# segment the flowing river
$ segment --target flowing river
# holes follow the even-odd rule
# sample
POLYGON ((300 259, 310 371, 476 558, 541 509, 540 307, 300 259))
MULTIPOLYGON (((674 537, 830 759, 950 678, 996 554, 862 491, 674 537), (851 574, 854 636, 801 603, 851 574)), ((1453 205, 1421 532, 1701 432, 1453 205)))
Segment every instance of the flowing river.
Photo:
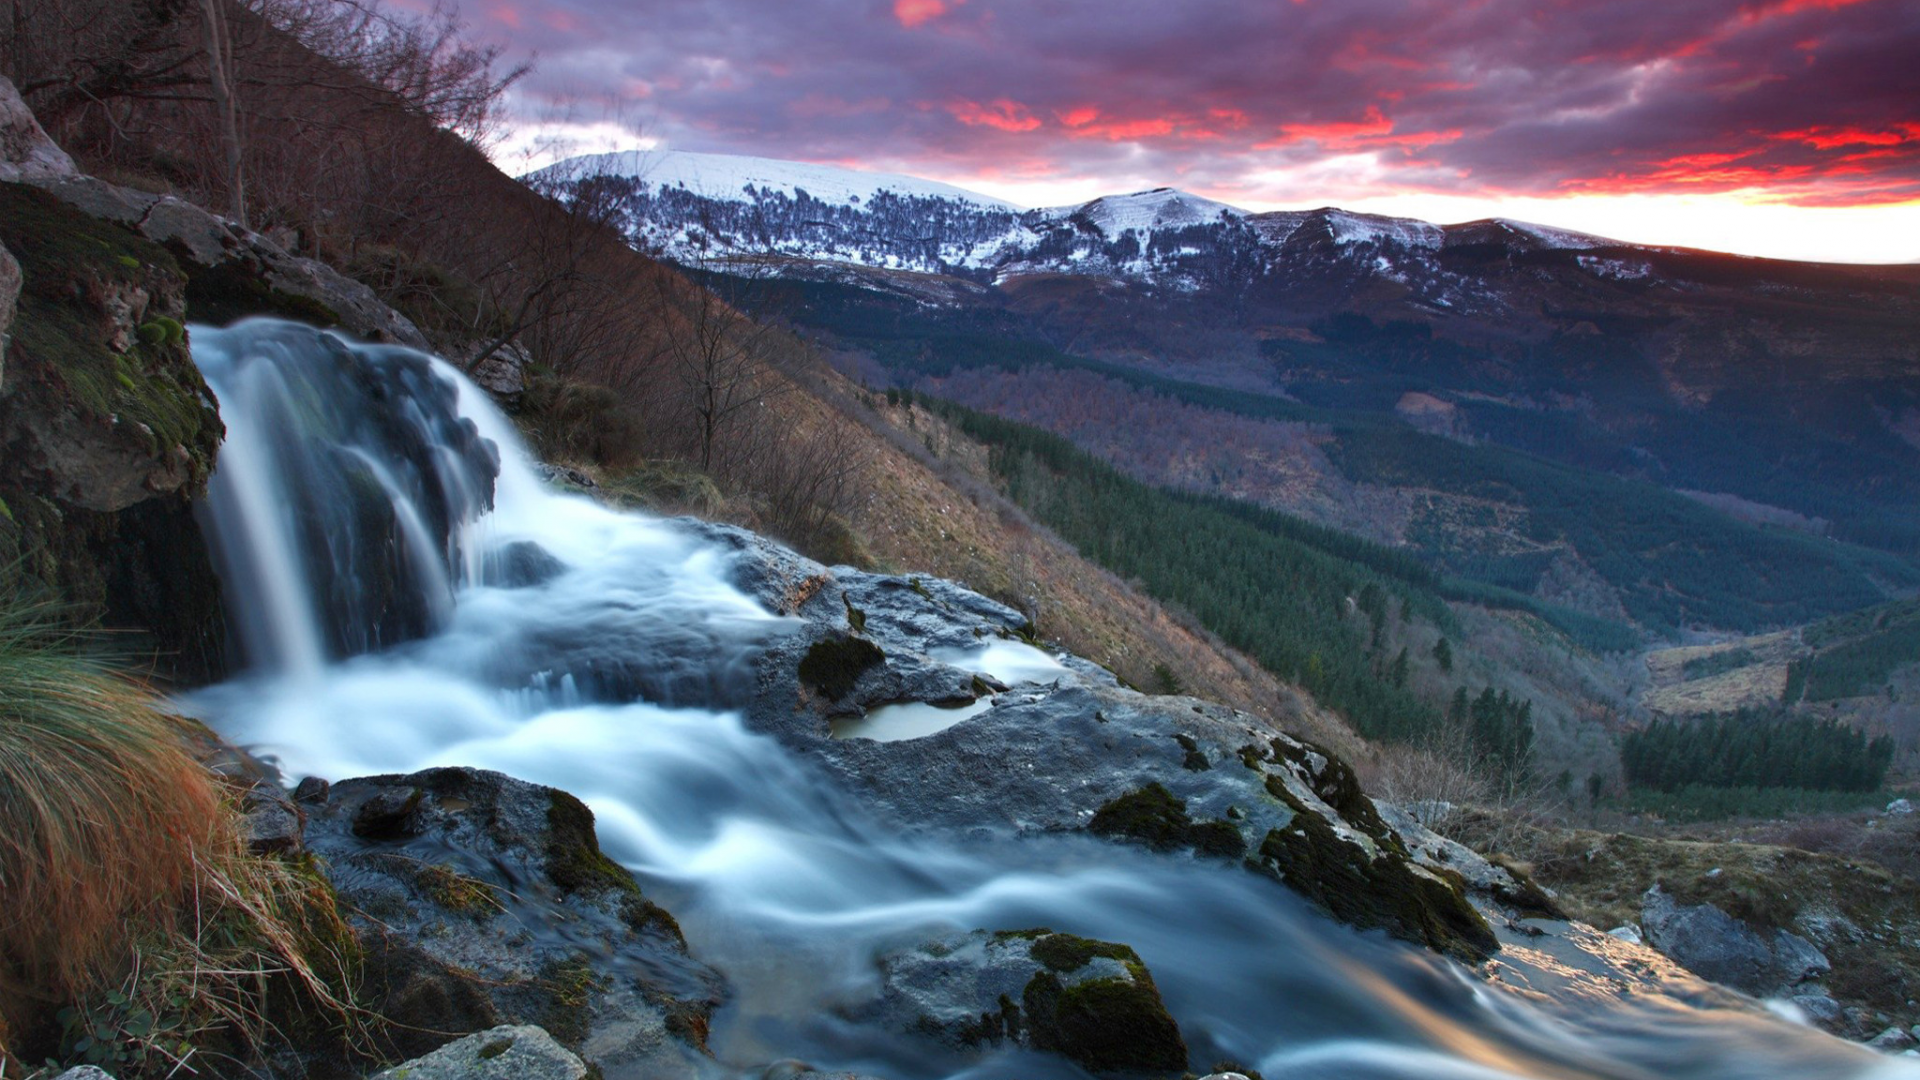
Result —
POLYGON ((193 328, 194 355, 219 398, 227 430, 207 512, 243 674, 189 696, 182 705, 294 777, 402 773, 444 764, 485 767, 574 792, 596 812, 602 844, 681 920, 694 954, 727 975, 733 996, 716 1016, 711 1040, 722 1074, 757 1077, 779 1058, 888 1078, 1085 1076, 1062 1059, 1012 1050, 971 1059, 838 1017, 876 988, 875 951, 937 931, 1045 927, 1131 944, 1145 960, 1192 1048, 1195 1071, 1229 1058, 1272 1078, 1705 1078, 1920 1077, 1920 1070, 1676 980, 1672 988, 1621 995, 1539 957, 1516 962, 1503 986, 1428 952, 1332 923, 1276 884, 1243 872, 1079 838, 904 840, 772 738, 748 731, 737 711, 759 643, 796 625, 765 611, 729 583, 730 556, 664 521, 610 509, 543 483, 505 416, 448 364, 402 348, 353 344, 291 323, 255 319, 224 330, 193 328))

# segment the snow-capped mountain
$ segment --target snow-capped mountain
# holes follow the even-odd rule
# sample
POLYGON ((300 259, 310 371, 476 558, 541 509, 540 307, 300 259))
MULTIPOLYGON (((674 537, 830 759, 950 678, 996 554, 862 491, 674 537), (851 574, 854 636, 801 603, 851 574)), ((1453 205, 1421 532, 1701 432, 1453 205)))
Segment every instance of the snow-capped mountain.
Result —
MULTIPOLYGON (((1629 246, 1569 231, 1499 219, 1447 226, 1335 209, 1255 213, 1172 188, 1106 196, 1073 206, 1030 209, 938 181, 834 166, 682 151, 636 151, 571 158, 527 178, 567 197, 590 195, 612 209, 636 244, 681 261, 770 253, 812 263, 945 274, 986 282, 1022 274, 1058 272, 1106 276, 1190 291, 1302 274, 1304 280, 1380 278, 1412 290, 1432 309, 1455 310, 1472 301, 1440 264, 1447 249, 1597 252, 1629 246)), ((1591 273, 1631 277, 1636 267, 1596 256, 1591 273)))
POLYGON ((598 176, 619 176, 644 181, 655 189, 680 188, 705 197, 721 200, 751 199, 756 192, 777 192, 792 198, 802 191, 827 204, 858 206, 884 191, 903 197, 948 199, 992 210, 1020 211, 1011 203, 945 183, 904 175, 758 157, 668 150, 610 152, 567 159, 533 175, 552 181, 598 176))

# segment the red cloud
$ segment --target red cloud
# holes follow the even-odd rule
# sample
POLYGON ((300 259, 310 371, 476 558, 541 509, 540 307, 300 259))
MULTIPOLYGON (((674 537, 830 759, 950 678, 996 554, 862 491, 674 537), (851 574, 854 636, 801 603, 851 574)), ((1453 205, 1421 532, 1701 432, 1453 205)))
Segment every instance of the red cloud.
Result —
POLYGON ((1799 141, 1822 150, 1851 146, 1893 147, 1920 140, 1920 123, 1903 123, 1892 129, 1870 129, 1859 127, 1824 126, 1777 133, 1770 137, 1776 140, 1799 141))
POLYGON ((911 29, 946 14, 951 8, 965 2, 965 0, 894 0, 893 11, 895 16, 903 26, 911 29))
POLYGON ((1028 132, 1040 127, 1042 122, 1023 104, 1007 98, 1000 98, 986 104, 963 100, 949 103, 946 108, 953 117, 968 126, 983 126, 1011 132, 1028 132))
POLYGON ((1074 128, 1069 134, 1072 138, 1094 138, 1112 141, 1122 141, 1168 135, 1174 131, 1174 121, 1163 118, 1148 118, 1136 120, 1089 122, 1074 128))

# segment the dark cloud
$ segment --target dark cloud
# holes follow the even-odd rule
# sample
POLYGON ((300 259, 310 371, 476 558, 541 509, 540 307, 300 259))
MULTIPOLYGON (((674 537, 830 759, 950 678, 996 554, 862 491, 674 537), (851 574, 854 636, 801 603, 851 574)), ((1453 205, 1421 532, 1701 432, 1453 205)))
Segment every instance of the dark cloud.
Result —
POLYGON ((467 13, 479 33, 539 54, 516 107, 535 119, 564 102, 622 102, 631 121, 680 148, 893 165, 947 173, 1148 178, 1255 194, 1296 170, 1331 170, 1386 190, 1534 196, 1594 192, 1711 192, 1761 186, 1790 201, 1826 206, 1920 200, 1920 5, 1906 0, 1631 0, 1604 4, 1561 0, 814 0, 489 0, 467 13))

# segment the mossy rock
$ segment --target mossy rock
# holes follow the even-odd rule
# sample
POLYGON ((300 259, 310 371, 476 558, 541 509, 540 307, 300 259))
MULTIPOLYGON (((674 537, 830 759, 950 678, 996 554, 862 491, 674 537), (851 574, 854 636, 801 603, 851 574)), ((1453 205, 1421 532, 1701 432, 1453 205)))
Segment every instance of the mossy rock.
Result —
POLYGON ((870 669, 884 662, 885 654, 876 644, 858 637, 825 638, 811 646, 797 668, 800 681, 823 694, 831 701, 839 701, 850 693, 860 676, 870 669))
POLYGON ((554 788, 551 792, 548 813, 547 876, 563 895, 577 892, 613 889, 638 897, 641 890, 628 871, 600 851, 591 810, 576 797, 554 788))
POLYGON ((1088 825, 1088 831, 1106 838, 1140 843, 1156 851, 1167 852, 1190 848, 1204 855, 1237 859, 1246 850, 1246 843, 1238 828, 1229 822, 1216 820, 1194 823, 1184 803, 1157 781, 1109 801, 1098 809, 1088 825))
POLYGON ((1051 970, 1034 975, 1025 988, 1020 1005, 1027 1041, 1036 1049, 1054 1051, 1096 1073, 1183 1073, 1187 1067, 1189 1049, 1146 970, 1136 963, 1129 966, 1129 975, 1089 979, 1068 985, 1051 970))
POLYGON ((205 383, 191 359, 181 335, 168 331, 183 321, 186 278, 176 260, 164 249, 115 224, 90 217, 42 191, 20 185, 0 184, 0 241, 19 258, 23 282, 7 363, 9 395, 26 395, 20 403, 55 416, 71 414, 81 422, 147 430, 156 457, 184 448, 188 484, 195 491, 209 473, 223 430, 205 383), (116 346, 110 308, 144 303, 144 319, 130 329, 134 340, 116 346))
POLYGON ((203 682, 223 675, 225 629, 218 582, 190 506, 209 475, 224 429, 183 338, 185 276, 170 253, 119 225, 91 217, 44 192, 23 185, 0 184, 0 239, 22 266, 22 291, 6 360, 6 395, 0 398, 0 437, 10 448, 0 459, 0 564, 12 568, 22 587, 55 595, 71 605, 77 620, 144 634, 119 640, 124 651, 147 653, 157 671, 178 681, 203 682))
POLYGON ((1268 778, 1267 790, 1294 812, 1286 827, 1269 830, 1253 860, 1255 866, 1279 879, 1338 920, 1360 928, 1375 928, 1472 963, 1483 960, 1499 946, 1483 916, 1466 900, 1464 885, 1455 874, 1417 869, 1403 854, 1383 849, 1376 854, 1337 833, 1332 824, 1293 795, 1279 778, 1268 778))

